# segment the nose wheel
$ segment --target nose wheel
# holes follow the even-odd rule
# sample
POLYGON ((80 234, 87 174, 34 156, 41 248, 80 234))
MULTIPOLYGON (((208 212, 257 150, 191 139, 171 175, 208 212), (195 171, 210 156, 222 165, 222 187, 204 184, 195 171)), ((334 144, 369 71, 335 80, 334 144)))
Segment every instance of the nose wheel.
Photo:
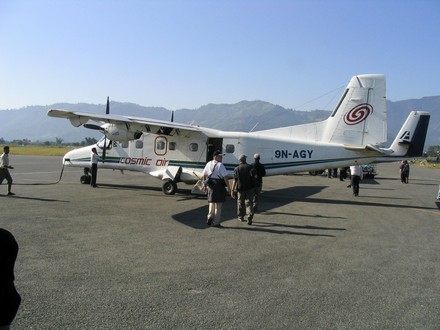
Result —
POLYGON ((165 195, 173 195, 176 193, 177 189, 177 184, 172 180, 168 180, 163 184, 162 189, 165 195))

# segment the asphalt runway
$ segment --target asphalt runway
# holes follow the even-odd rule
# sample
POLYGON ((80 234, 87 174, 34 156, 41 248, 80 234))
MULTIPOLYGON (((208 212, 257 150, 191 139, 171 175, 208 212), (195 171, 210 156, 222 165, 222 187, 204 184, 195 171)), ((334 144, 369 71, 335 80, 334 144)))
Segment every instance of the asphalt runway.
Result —
POLYGON ((16 329, 440 329, 440 203, 435 199, 440 181, 440 170, 412 166, 408 185, 400 183, 397 163, 379 164, 377 179, 362 181, 359 197, 353 197, 345 182, 323 176, 314 177, 304 174, 265 178, 260 213, 256 214, 253 226, 236 221, 235 201, 229 198, 223 209, 224 229, 206 227, 207 203, 205 197, 190 195, 189 186, 179 184, 180 192, 170 197, 162 194, 160 181, 139 173, 104 170, 98 172, 98 189, 78 183, 82 169, 66 168, 60 183, 56 184, 61 172, 61 157, 16 156, 11 149, 10 160, 16 196, 6 197, 6 185, 0 186, 0 227, 10 230, 15 235, 20 247, 15 271, 17 288, 22 297, 22 304, 12 327, 16 329))

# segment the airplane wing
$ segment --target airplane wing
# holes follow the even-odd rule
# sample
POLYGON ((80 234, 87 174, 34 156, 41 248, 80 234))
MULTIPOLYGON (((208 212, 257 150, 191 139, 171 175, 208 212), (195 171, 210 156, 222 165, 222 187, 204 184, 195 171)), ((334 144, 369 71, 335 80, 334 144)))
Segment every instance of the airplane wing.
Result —
POLYGON ((78 127, 90 121, 100 122, 122 126, 126 127, 130 131, 135 130, 165 134, 173 130, 201 132, 202 130, 197 126, 186 124, 181 124, 167 121, 163 121, 147 118, 128 116, 105 114, 97 114, 73 111, 58 109, 50 109, 47 114, 51 117, 62 118, 69 119, 73 126, 78 127))

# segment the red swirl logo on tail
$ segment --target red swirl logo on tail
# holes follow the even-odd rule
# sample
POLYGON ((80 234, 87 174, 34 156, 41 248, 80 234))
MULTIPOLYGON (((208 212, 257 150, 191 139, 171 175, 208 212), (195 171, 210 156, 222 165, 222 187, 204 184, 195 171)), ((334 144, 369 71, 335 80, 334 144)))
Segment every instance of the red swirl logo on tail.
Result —
POLYGON ((360 123, 365 120, 369 115, 373 113, 373 108, 370 104, 364 103, 365 104, 360 104, 352 109, 346 114, 344 118, 344 122, 348 125, 355 125, 360 123))

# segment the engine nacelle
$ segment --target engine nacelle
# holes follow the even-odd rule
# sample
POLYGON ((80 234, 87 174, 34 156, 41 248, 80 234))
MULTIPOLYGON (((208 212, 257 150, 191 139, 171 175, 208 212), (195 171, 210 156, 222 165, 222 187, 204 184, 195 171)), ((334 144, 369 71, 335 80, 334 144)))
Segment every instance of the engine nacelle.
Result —
POLYGON ((142 132, 137 130, 135 131, 128 130, 126 126, 120 125, 110 124, 106 124, 104 128, 106 137, 111 140, 113 141, 117 141, 121 142, 139 139, 142 135, 143 134, 142 132))

